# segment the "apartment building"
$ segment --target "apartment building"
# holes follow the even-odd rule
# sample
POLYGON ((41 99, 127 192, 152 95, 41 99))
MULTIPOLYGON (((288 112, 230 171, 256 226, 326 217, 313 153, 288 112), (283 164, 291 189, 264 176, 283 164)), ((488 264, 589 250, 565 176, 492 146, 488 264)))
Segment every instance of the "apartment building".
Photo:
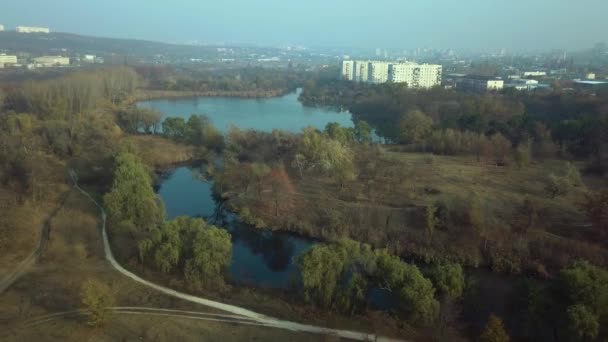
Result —
POLYGON ((50 33, 50 29, 45 27, 39 27, 21 26, 17 26, 16 28, 16 32, 21 33, 46 33, 46 34, 50 33))
POLYGON ((409 62, 365 61, 355 61, 345 60, 342 64, 342 79, 359 82, 380 83, 390 82, 399 83, 407 83, 408 87, 415 88, 430 88, 441 84, 442 76, 442 65, 420 64, 409 62))
POLYGON ((464 90, 479 92, 493 91, 500 90, 504 88, 504 80, 496 77, 486 76, 471 75, 467 75, 457 80, 457 88, 464 90))

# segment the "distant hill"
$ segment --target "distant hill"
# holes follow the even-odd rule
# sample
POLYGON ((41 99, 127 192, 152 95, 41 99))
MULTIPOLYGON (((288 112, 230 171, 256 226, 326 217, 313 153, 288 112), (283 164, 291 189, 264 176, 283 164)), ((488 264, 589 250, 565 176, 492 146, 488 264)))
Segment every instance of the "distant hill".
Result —
POLYGON ((96 37, 65 33, 35 34, 24 34, 11 31, 0 32, 0 50, 6 50, 12 52, 27 52, 32 54, 67 53, 93 54, 102 56, 114 54, 142 57, 161 55, 176 58, 185 58, 206 57, 217 54, 217 47, 208 47, 172 44, 141 40, 96 37))

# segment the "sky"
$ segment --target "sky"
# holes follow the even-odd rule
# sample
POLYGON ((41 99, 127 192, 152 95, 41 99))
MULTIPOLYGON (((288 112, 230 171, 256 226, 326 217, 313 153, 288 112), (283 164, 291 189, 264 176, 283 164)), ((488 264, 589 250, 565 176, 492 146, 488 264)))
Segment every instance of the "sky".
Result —
POLYGON ((268 45, 298 45, 325 47, 392 48, 453 48, 483 50, 503 48, 525 50, 553 49, 557 48, 576 49, 590 47, 595 43, 608 40, 608 0, 31 0, 27 1, 7 1, 1 5, 0 22, 8 30, 20 25, 49 27, 54 31, 109 37, 142 39, 178 43, 194 41, 212 44, 222 43, 268 45))

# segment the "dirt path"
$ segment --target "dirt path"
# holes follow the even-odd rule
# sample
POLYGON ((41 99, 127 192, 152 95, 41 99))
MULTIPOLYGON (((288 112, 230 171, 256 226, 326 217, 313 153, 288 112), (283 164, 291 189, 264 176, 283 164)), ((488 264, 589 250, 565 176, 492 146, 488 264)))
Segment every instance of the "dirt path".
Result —
POLYGON ((107 217, 104 208, 88 193, 80 187, 77 182, 77 176, 74 171, 70 170, 69 173, 74 183, 74 187, 92 201, 100 210, 102 222, 102 236, 104 247, 105 258, 115 270, 135 281, 170 296, 220 310, 249 319, 257 324, 295 331, 338 336, 342 338, 363 341, 400 341, 398 340, 367 333, 347 330, 334 329, 282 320, 264 315, 244 308, 207 299, 187 294, 150 282, 123 268, 114 258, 109 242, 106 229, 106 221, 107 217))
POLYGON ((37 248, 25 259, 21 262, 11 271, 0 279, 0 295, 19 278, 28 271, 31 266, 35 263, 40 255, 46 250, 52 231, 51 221, 57 214, 64 205, 69 196, 72 191, 68 191, 63 197, 58 207, 52 211, 42 224, 39 242, 37 248))

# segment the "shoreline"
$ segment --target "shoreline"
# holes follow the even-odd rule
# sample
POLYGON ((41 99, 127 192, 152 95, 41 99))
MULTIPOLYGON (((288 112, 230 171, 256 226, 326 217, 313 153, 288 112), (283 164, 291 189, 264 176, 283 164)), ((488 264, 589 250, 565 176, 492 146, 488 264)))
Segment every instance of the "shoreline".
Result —
POLYGON ((295 91, 291 89, 281 89, 269 91, 176 91, 160 90, 138 89, 134 97, 133 102, 156 100, 163 100, 182 99, 202 97, 221 97, 247 99, 258 99, 280 97, 295 91))

